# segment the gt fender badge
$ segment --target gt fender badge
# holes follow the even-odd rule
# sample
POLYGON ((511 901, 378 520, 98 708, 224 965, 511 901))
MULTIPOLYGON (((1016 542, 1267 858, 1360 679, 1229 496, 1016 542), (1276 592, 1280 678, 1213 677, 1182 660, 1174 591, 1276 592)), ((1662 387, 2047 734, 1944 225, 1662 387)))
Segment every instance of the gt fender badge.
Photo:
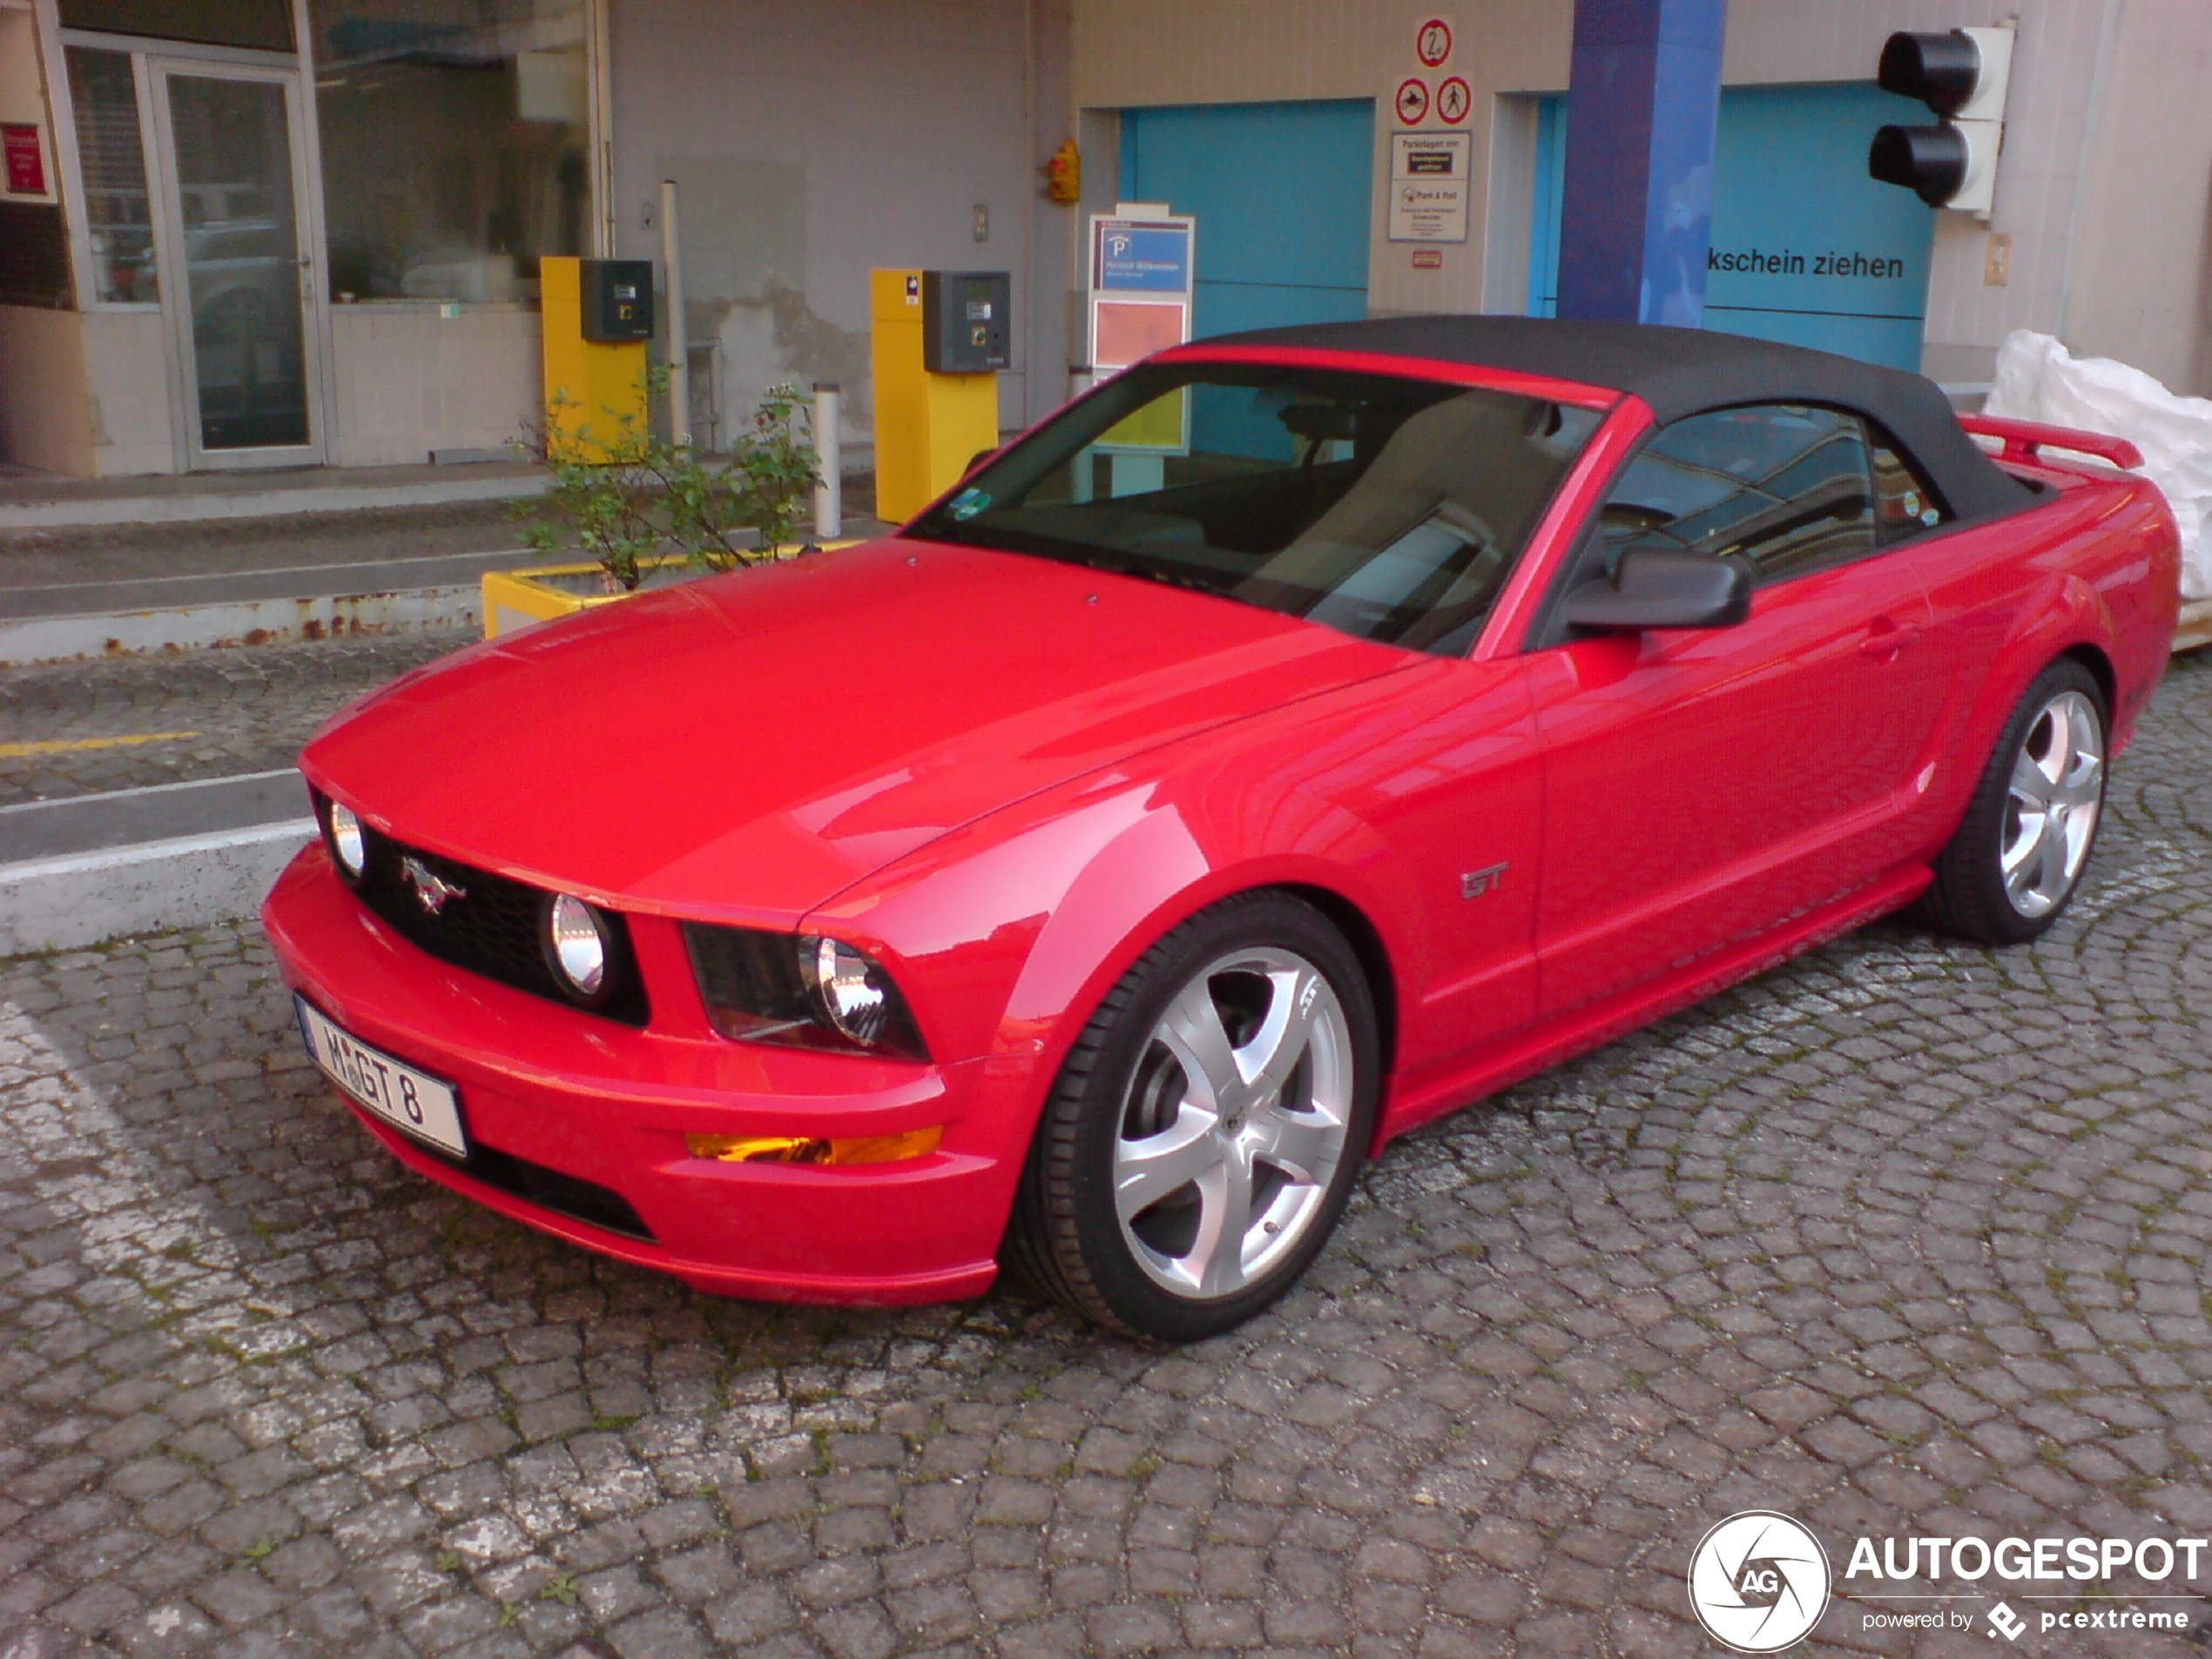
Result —
POLYGON ((412 855, 401 858, 401 873, 413 888, 424 911, 434 917, 440 914, 447 903, 455 899, 466 899, 466 888, 445 880, 412 855))
POLYGON ((1503 876, 1508 867, 1508 862, 1502 861, 1477 870, 1462 873, 1460 879, 1461 898, 1471 900, 1496 890, 1501 883, 1503 876))

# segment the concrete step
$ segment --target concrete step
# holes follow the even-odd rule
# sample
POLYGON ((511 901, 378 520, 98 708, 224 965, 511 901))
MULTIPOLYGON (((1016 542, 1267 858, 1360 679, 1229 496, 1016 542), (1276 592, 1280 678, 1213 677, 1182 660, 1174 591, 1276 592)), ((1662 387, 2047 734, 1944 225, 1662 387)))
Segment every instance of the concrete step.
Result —
POLYGON ((0 807, 0 956, 75 948, 114 937, 212 924, 252 914, 286 863, 317 833, 304 785, 295 771, 282 770, 0 807))
POLYGON ((280 643, 348 634, 404 632, 475 625, 481 620, 481 577, 489 571, 529 568, 535 556, 523 548, 482 552, 20 586, 0 590, 0 666, 66 662, 128 654, 280 643))
POLYGON ((359 469, 302 469, 281 472, 103 480, 17 475, 0 482, 0 531, 193 522, 428 506, 525 498, 543 493, 549 482, 542 468, 509 462, 461 467, 420 466, 359 469))

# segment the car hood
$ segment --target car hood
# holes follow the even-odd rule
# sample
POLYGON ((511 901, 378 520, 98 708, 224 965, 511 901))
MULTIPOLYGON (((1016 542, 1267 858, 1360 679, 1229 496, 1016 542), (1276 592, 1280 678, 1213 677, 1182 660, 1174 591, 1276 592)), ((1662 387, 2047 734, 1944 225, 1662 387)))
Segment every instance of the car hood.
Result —
POLYGON ((993 808, 1181 736, 1418 661, 1403 652, 1231 600, 1018 555, 899 538, 685 584, 473 648, 397 681, 333 723, 304 752, 308 779, 398 839, 505 874, 639 909, 785 925, 871 871, 993 808))

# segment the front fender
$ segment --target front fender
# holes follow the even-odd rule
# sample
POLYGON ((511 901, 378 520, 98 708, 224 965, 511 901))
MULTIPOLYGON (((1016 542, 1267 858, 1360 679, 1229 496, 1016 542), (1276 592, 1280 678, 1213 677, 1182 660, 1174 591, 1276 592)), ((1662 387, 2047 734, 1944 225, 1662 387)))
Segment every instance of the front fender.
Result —
POLYGON ((981 1057, 1055 1070, 1098 1001, 1154 941, 1191 915, 1237 893, 1279 885, 1323 889, 1368 915, 1389 901, 1369 874, 1390 867, 1379 835, 1350 812, 1299 791, 1275 803, 1267 818, 1289 850, 1255 855, 1233 844, 1238 814, 1196 791, 1179 795, 1163 785, 1110 777, 1042 795, 936 843, 807 919, 875 948, 899 982, 928 988, 917 1014, 933 1052, 943 1059, 981 1057))

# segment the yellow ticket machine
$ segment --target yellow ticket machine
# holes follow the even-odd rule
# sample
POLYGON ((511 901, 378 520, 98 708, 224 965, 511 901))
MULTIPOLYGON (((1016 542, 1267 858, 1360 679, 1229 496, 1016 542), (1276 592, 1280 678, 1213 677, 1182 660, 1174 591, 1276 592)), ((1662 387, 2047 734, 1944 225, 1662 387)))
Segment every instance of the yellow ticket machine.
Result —
POLYGON ((876 451, 876 515, 894 523, 905 521, 958 481, 975 456, 999 445, 996 373, 1008 363, 1010 278, 1007 273, 963 273, 877 268, 871 273, 872 359, 876 451))
POLYGON ((550 255, 540 260, 543 383, 550 446, 575 459, 610 460, 610 449, 643 437, 647 430, 646 347, 654 333, 652 262, 590 260, 550 255))

